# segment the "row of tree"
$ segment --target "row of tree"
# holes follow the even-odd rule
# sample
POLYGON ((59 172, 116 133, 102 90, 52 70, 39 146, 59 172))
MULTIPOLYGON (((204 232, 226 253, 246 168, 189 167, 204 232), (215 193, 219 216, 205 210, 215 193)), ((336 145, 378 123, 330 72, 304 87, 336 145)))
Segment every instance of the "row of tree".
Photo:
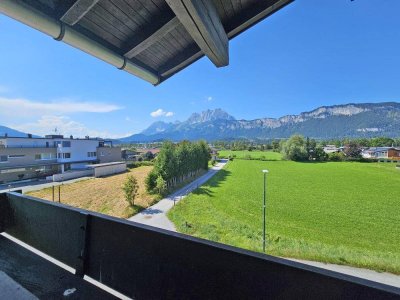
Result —
POLYGON ((165 142, 155 160, 154 165, 154 169, 151 171, 146 179, 146 189, 150 192, 164 194, 186 180, 197 175, 202 170, 208 170, 208 162, 211 158, 209 146, 204 141, 194 142, 184 141, 177 144, 170 142, 165 142))
MULTIPOLYGON (((361 147, 382 147, 389 146, 400 147, 400 138, 377 137, 373 138, 346 138, 342 139, 320 140, 311 139, 310 141, 314 144, 314 148, 322 148, 327 145, 334 145, 338 147, 347 145, 351 144, 355 144, 361 147)), ((222 149, 231 150, 246 150, 250 151, 254 150, 263 151, 271 151, 282 152, 284 143, 290 139, 277 139, 266 141, 251 141, 247 140, 225 141, 218 141, 214 142, 215 147, 222 149)), ((303 141, 306 143, 306 140, 303 141)))
POLYGON ((361 148, 362 146, 354 141, 350 141, 343 146, 343 152, 336 152, 328 154, 324 152, 323 147, 317 143, 314 139, 305 138, 300 135, 292 135, 289 139, 285 141, 281 141, 280 145, 281 149, 284 159, 296 161, 324 161, 329 160, 333 161, 352 160, 361 160, 361 148))

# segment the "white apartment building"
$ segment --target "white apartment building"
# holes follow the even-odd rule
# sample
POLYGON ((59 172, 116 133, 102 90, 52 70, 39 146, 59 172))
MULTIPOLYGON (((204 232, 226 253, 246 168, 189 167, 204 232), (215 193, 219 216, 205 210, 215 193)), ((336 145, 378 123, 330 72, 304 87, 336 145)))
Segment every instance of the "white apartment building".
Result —
POLYGON ((27 137, 0 137, 0 183, 8 182, 18 180, 49 176, 58 173, 63 173, 70 170, 85 169, 88 164, 92 164, 112 162, 121 160, 121 148, 117 147, 113 147, 112 142, 96 138, 92 138, 77 139, 72 137, 66 138, 61 135, 48 135, 43 138, 35 138, 30 135, 27 137))

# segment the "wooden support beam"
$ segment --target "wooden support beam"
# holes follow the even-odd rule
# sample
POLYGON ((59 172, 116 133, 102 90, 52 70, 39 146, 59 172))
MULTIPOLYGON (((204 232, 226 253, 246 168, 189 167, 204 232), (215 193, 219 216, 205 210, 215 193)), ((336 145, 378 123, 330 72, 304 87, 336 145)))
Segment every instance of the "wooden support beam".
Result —
POLYGON ((152 45, 163 37, 168 33, 178 26, 180 23, 178 19, 179 18, 173 17, 173 18, 152 34, 148 37, 137 44, 130 50, 123 55, 128 58, 132 58, 134 57, 152 45))
POLYGON ((166 0, 167 3, 173 11, 179 20, 206 56, 218 67, 227 66, 229 63, 229 59, 228 38, 212 0, 166 0))
MULTIPOLYGON (((266 3, 260 1, 259 5, 256 5, 247 10, 244 18, 240 18, 233 24, 227 26, 233 28, 228 30, 227 35, 230 40, 235 37, 242 32, 279 10, 295 0, 279 0, 274 3, 275 4, 269 5, 266 3)), ((159 70, 161 77, 161 82, 164 81, 181 70, 199 59, 203 56, 203 51, 193 51, 191 56, 183 58, 180 57, 178 61, 173 62, 169 62, 169 64, 165 65, 159 70)))
POLYGON ((60 19, 63 22, 71 26, 74 25, 87 14, 94 5, 96 5, 99 0, 77 0, 71 7, 60 19))

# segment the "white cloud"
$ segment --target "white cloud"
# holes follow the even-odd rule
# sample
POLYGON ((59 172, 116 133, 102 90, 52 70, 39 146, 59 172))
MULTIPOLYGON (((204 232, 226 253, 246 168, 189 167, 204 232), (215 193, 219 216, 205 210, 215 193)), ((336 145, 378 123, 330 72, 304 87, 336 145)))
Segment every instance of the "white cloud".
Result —
POLYGON ((107 131, 100 131, 87 128, 84 124, 73 120, 66 116, 61 116, 48 115, 40 117, 37 121, 23 124, 13 125, 9 126, 21 131, 31 133, 42 136, 53 133, 55 128, 57 128, 57 132, 66 136, 72 135, 75 137, 82 137, 89 136, 93 137, 114 138, 118 138, 131 135, 131 133, 116 134, 112 134, 107 131))
POLYGON ((175 114, 172 112, 167 112, 160 108, 155 111, 154 111, 149 114, 153 117, 159 117, 163 116, 167 117, 171 117, 175 114))
POLYGON ((209 102, 213 100, 213 97, 212 96, 208 96, 207 98, 207 102, 208 100, 209 102))
POLYGON ((130 117, 126 117, 125 120, 129 122, 130 120, 131 122, 131 118, 130 117))
POLYGON ((0 114, 10 114, 10 112, 17 111, 19 116, 30 116, 37 115, 41 116, 47 114, 59 114, 59 115, 67 113, 105 113, 115 111, 123 108, 116 105, 96 102, 80 102, 69 100, 69 99, 50 102, 38 102, 26 99, 14 98, 16 99, 10 98, 0 97, 0 114))

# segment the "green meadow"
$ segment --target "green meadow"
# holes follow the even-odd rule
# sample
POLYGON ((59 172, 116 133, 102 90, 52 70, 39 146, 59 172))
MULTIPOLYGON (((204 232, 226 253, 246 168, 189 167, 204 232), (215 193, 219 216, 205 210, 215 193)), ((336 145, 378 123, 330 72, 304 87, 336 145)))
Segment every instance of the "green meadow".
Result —
POLYGON ((262 169, 268 169, 267 182, 267 253, 273 255, 355 266, 400 274, 400 172, 393 164, 385 163, 332 162, 322 163, 302 163, 287 161, 234 160, 204 185, 188 196, 169 212, 169 216, 180 232, 199 237, 256 251, 262 251, 262 210, 263 178, 262 169))
POLYGON ((220 151, 219 152, 219 156, 224 158, 228 158, 228 156, 230 156, 239 159, 256 159, 271 160, 275 161, 276 160, 281 160, 283 156, 279 153, 270 151, 246 151, 248 150, 238 151, 222 150, 220 151))

